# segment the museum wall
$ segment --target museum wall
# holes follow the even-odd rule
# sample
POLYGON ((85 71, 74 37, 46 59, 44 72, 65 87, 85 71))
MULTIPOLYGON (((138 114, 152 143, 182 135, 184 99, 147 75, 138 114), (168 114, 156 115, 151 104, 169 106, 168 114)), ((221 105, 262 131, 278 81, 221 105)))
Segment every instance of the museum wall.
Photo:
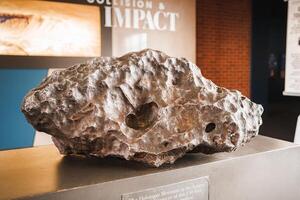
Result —
POLYGON ((205 76, 221 86, 233 89, 237 89, 247 96, 250 96, 250 67, 251 23, 251 0, 225 0, 221 1, 217 0, 198 0, 197 3, 197 55, 197 63, 205 76))
MULTIPOLYGON (((20 106, 24 96, 29 90, 39 84, 43 78, 47 75, 47 69, 0 69, 0 91, 1 95, 0 102, 0 110, 1 114, 0 117, 0 149, 8 149, 25 147, 32 146, 35 131, 34 130, 31 125, 26 122, 26 120, 20 110, 20 106)), ((14 65, 9 67, 14 68, 14 65)))

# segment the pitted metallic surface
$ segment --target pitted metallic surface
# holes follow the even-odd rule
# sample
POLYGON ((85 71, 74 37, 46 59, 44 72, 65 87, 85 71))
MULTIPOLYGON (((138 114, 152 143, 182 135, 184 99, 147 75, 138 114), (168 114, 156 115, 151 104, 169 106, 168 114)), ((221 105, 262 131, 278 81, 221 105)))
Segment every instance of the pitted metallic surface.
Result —
POLYGON ((53 136, 53 141, 62 154, 81 154, 89 156, 116 156, 131 160, 141 161, 155 166, 159 166, 165 163, 172 163, 187 152, 191 151, 196 152, 210 153, 235 150, 238 146, 242 145, 258 134, 259 128, 262 123, 261 117, 263 110, 262 106, 252 102, 238 91, 216 86, 213 82, 203 77, 198 67, 184 58, 174 58, 155 50, 147 49, 142 51, 130 53, 118 58, 108 57, 96 58, 83 64, 76 65, 61 71, 57 71, 45 79, 39 86, 28 93, 25 98, 22 107, 22 111, 28 120, 37 130, 45 132, 53 136))

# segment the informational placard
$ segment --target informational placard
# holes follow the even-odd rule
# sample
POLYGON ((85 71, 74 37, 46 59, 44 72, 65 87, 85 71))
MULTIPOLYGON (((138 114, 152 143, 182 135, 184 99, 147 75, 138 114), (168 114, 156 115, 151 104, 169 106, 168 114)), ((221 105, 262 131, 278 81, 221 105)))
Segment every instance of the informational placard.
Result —
POLYGON ((286 60, 286 68, 285 85, 285 89, 283 93, 284 95, 299 96, 300 96, 300 0, 289 0, 288 3, 288 14, 287 33, 287 37, 286 60))
POLYGON ((122 195, 122 200, 208 200, 208 192, 209 194, 208 187, 208 178, 206 177, 201 177, 201 178, 189 180, 187 181, 176 183, 158 187, 151 188, 146 190, 130 193, 122 195))

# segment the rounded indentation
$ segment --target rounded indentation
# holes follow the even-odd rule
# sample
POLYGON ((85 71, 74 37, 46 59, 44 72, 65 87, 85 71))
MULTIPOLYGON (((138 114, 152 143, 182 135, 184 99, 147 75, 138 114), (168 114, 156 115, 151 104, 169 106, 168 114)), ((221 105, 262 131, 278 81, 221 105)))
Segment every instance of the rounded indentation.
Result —
POLYGON ((233 111, 233 113, 237 112, 237 109, 235 105, 231 103, 230 102, 230 106, 229 107, 232 113, 233 111))
POLYGON ((242 102, 240 102, 241 109, 242 108, 244 108, 244 106, 242 102))
POLYGON ((127 115, 125 119, 125 122, 127 126, 136 130, 140 130, 145 129, 153 125, 157 118, 158 109, 158 105, 154 102, 150 102, 139 106, 137 108, 134 112, 127 115))
POLYGON ((170 142, 166 141, 164 143, 163 141, 163 146, 166 147, 170 144, 168 143, 170 142))
POLYGON ((230 134, 230 139, 232 144, 237 145, 239 138, 239 134, 235 133, 234 134, 230 134))
POLYGON ((205 132, 210 133, 208 132, 212 132, 216 127, 216 124, 211 122, 212 123, 207 124, 205 130, 205 132))
POLYGON ((217 91, 218 93, 222 93, 224 91, 219 87, 217 87, 217 91))

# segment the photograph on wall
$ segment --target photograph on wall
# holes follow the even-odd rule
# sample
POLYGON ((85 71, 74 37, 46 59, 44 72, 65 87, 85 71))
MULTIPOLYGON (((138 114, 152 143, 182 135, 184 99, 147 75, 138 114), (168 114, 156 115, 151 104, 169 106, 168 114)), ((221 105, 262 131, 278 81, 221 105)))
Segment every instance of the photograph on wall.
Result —
POLYGON ((0 55, 42 56, 88 57, 101 56, 101 49, 100 10, 98 6, 56 2, 27 0, 0 0, 0 55))

